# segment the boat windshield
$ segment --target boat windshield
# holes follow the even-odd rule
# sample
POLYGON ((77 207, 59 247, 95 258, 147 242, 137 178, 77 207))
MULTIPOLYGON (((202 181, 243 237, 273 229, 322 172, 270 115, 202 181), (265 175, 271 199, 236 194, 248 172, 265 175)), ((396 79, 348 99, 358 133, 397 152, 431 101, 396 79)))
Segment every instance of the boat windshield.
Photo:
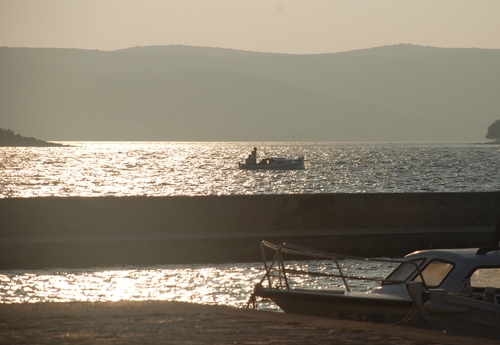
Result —
MULTIPOLYGON (((444 280, 449 273, 450 273, 454 266, 452 263, 439 260, 432 260, 422 271, 422 275, 426 284, 430 288, 435 288, 439 286, 444 280)), ((419 274, 414 280, 414 281, 418 282, 423 280, 419 274)))
POLYGON ((470 284, 472 288, 477 289, 484 289, 487 287, 493 287, 500 290, 500 268, 496 267, 483 267, 476 269, 470 278, 470 284))
POLYGON ((390 284, 401 283, 407 281, 413 274, 417 269, 415 264, 420 266, 425 259, 419 259, 412 261, 416 264, 408 263, 403 263, 398 266, 386 279, 382 284, 390 284))

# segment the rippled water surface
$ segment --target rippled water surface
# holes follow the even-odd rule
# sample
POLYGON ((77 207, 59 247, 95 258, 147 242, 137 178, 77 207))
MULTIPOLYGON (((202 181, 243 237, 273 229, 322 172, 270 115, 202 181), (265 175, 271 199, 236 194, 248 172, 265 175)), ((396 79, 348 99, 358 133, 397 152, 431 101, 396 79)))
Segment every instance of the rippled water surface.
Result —
MULTIPOLYGON (((207 304, 215 304, 242 307, 247 303, 254 286, 263 276, 264 269, 262 263, 229 263, 210 265, 205 264, 189 265, 164 265, 141 267, 128 267, 73 269, 18 270, 0 271, 0 302, 6 303, 61 302, 80 301, 157 300, 171 300, 207 304)), ((384 278, 393 268, 395 264, 363 263, 345 259, 341 264, 345 274, 350 275, 384 278)), ((342 288, 344 283, 339 279, 333 280, 323 280, 315 277, 291 280, 290 284, 297 284, 303 287, 342 288)), ((311 261, 288 262, 288 267, 303 271, 312 270, 331 273, 331 262, 311 261)), ((359 291, 368 291, 376 285, 373 281, 348 281, 352 289, 359 291)), ((262 309, 276 309, 275 305, 263 303, 262 309)))
MULTIPOLYGON (((102 142, 67 142, 68 147, 48 148, 35 148, 0 147, 0 197, 83 196, 151 196, 318 193, 441 192, 500 191, 499 165, 500 161, 500 147, 492 145, 446 144, 396 144, 244 143, 102 142), (237 169, 237 162, 245 159, 255 145, 259 148, 259 157, 273 156, 291 157, 306 156, 306 169, 298 171, 246 171, 237 169)), ((148 267, 130 267, 0 271, 0 303, 83 301, 145 300, 174 300, 210 304, 243 306, 248 299, 253 286, 262 276, 262 264, 235 263, 222 265, 167 265, 148 267)), ((368 276, 383 276, 389 273, 391 266, 376 267, 351 265, 346 268, 368 276)), ((373 287, 373 283, 353 283, 354 287, 363 291, 373 287)), ((318 263, 292 263, 303 270, 318 263)), ((315 285, 316 281, 300 281, 305 285, 315 285)))
POLYGON ((387 144, 383 145, 363 144, 285 143, 212 143, 132 142, 70 142, 71 147, 41 148, 31 147, 27 148, 7 147, 0 148, 0 197, 73 196, 121 196, 140 195, 155 196, 308 193, 409 192, 425 192, 500 191, 498 172, 500 158, 500 147, 491 145, 445 145, 387 144), (259 157, 275 156, 294 157, 305 155, 307 169, 299 171, 245 171, 237 169, 237 161, 243 161, 255 144, 259 149, 259 157))

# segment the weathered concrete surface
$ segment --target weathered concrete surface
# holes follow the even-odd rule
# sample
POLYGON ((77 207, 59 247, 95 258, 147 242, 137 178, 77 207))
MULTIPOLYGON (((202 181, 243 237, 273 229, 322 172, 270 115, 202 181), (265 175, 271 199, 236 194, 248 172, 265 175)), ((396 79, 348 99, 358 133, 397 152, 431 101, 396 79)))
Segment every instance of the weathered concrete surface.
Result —
POLYGON ((287 241, 320 249, 358 255, 401 255, 409 251, 431 247, 459 247, 483 244, 487 241, 500 217, 500 192, 485 193, 416 193, 394 194, 331 194, 243 196, 58 198, 22 198, 0 199, 0 268, 91 266, 102 265, 237 261, 259 260, 258 244, 264 239, 276 242, 287 241))

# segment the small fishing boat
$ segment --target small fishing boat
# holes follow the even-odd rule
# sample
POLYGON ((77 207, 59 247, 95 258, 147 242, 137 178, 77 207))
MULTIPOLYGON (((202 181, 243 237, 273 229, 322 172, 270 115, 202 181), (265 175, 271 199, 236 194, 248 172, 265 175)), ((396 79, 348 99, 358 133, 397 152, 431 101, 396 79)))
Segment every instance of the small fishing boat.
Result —
POLYGON ((422 308, 419 309, 407 288, 409 283, 416 282, 422 287, 422 291, 428 291, 432 289, 441 289, 447 291, 463 291, 472 287, 478 294, 485 290, 485 282, 479 277, 496 276, 496 285, 500 279, 500 253, 497 240, 495 247, 487 250, 474 248, 464 249, 433 249, 417 251, 407 255, 402 259, 378 259, 349 256, 314 250, 291 244, 275 245, 264 240, 261 244, 261 250, 265 272, 264 276, 255 287, 248 304, 256 306, 257 298, 270 300, 287 313, 306 314, 348 320, 379 323, 396 324, 427 328, 433 328, 423 316, 422 308), (374 267, 381 267, 380 263, 395 266, 394 270, 385 278, 372 278, 346 273, 347 268, 342 268, 341 261, 349 259, 349 267, 356 267, 355 262, 360 261, 364 267, 369 263, 374 267), (322 266, 322 270, 298 268, 285 260, 285 256, 294 260, 306 260, 316 263, 315 267, 322 266), (351 287, 352 281, 376 281, 376 286, 369 291, 355 291, 351 287), (268 259, 270 252, 273 259, 268 259), (471 286, 464 283, 469 281, 471 286))
POLYGON ((259 163, 255 164, 239 163, 239 169, 252 170, 300 170, 305 169, 304 157, 299 157, 294 159, 286 158, 268 158, 262 159, 259 163))

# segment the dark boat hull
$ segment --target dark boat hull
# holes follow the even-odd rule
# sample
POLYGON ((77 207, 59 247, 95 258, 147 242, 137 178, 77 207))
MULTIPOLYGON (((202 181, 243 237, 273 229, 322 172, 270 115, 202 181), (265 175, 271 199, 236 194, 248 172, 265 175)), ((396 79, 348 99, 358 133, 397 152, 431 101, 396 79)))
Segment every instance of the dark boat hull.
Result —
MULTIPOLYGON (((413 305, 413 301, 402 299, 392 299, 381 297, 357 297, 346 295, 342 293, 309 291, 305 290, 292 290, 290 291, 278 289, 262 288, 256 287, 254 292, 256 296, 272 300, 275 303, 286 313, 302 314, 326 317, 336 319, 389 324, 401 323, 408 315, 413 305)), ((427 324, 421 317, 404 323, 406 325, 418 327, 428 328, 427 324)))

